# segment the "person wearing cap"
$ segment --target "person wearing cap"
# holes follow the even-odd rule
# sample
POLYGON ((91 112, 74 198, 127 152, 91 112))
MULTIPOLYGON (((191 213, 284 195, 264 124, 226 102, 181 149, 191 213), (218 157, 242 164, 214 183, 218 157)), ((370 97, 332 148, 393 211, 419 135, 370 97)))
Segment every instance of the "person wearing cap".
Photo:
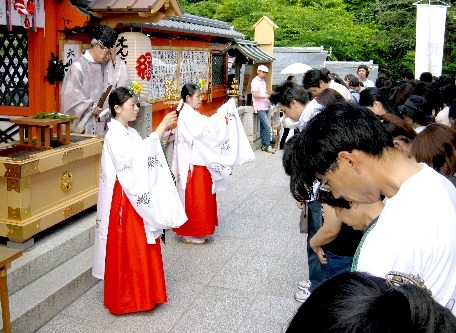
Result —
POLYGON ((419 133, 429 124, 433 122, 433 121, 430 115, 430 111, 427 112, 428 106, 427 100, 423 96, 415 95, 411 95, 406 101, 404 105, 399 106, 400 111, 403 113, 404 119, 409 124, 414 128, 417 133, 419 133))
POLYGON ((269 101, 270 94, 267 93, 266 87, 266 83, 264 79, 269 71, 265 65, 259 65, 257 71, 257 76, 252 80, 251 85, 252 100, 255 112, 258 116, 260 123, 260 138, 262 146, 261 150, 274 154, 277 151, 271 147, 271 125, 269 119, 268 119, 269 101))
POLYGON ((375 87, 375 83, 367 78, 369 74, 369 70, 367 66, 367 65, 362 64, 358 66, 357 72, 359 79, 363 84, 364 87, 367 88, 371 87, 375 87))
POLYGON ((61 112, 70 116, 76 117, 70 127, 72 132, 104 136, 106 125, 106 119, 100 119, 99 116, 102 108, 96 106, 109 84, 107 77, 104 73, 106 69, 106 63, 110 56, 110 49, 113 48, 117 38, 117 32, 104 24, 94 29, 93 37, 91 41, 91 46, 89 50, 85 51, 83 55, 71 64, 64 78, 60 94, 61 100, 61 112))

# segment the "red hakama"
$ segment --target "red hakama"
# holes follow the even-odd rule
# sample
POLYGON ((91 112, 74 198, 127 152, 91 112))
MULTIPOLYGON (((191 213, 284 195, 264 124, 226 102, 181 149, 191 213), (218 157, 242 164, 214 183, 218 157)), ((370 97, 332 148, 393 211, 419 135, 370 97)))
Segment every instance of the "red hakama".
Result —
POLYGON ((172 229, 179 236, 205 237, 214 234, 215 228, 218 224, 217 209, 216 195, 212 193, 212 178, 207 168, 203 166, 194 165, 193 168, 193 174, 188 170, 188 175, 185 193, 185 210, 188 220, 181 227, 172 229))
POLYGON ((116 180, 114 188, 109 220, 108 237, 106 247, 105 274, 104 279, 104 304, 112 314, 123 314, 151 310, 158 304, 165 303, 167 298, 161 250, 159 237, 156 240, 156 244, 147 244, 143 220, 134 209, 126 195, 124 195, 120 183, 116 180))

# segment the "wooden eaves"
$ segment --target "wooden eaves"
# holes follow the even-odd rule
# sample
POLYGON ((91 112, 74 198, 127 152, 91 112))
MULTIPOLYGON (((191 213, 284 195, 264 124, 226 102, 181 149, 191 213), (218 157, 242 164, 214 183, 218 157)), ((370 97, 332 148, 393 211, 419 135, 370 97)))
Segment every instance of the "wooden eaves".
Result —
POLYGON ((92 15, 101 19, 101 23, 114 27, 120 22, 137 23, 148 23, 157 22, 168 17, 176 16, 181 17, 183 16, 182 7, 178 0, 94 0, 88 5, 87 10, 91 11, 92 15))

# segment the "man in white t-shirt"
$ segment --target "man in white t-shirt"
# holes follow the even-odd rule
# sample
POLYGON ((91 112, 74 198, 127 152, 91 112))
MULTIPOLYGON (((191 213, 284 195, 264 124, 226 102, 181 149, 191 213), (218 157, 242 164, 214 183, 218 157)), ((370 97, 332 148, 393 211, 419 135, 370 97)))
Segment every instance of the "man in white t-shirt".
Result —
POLYGON ((447 179, 426 165, 417 163, 401 154, 394 146, 391 138, 376 115, 366 108, 350 103, 340 103, 329 106, 310 121, 301 133, 293 137, 285 147, 291 151, 284 151, 284 155, 293 162, 294 168, 291 173, 292 188, 297 190, 300 197, 309 197, 314 179, 319 179, 322 184, 320 190, 331 191, 335 198, 341 197, 354 204, 375 203, 383 196, 389 198, 375 226, 366 231, 366 235, 359 248, 359 255, 353 265, 356 270, 364 271, 384 278, 391 270, 418 275, 425 281, 426 287, 431 290, 434 299, 442 305, 451 307, 456 297, 456 189, 447 179))
POLYGON ((346 101, 354 101, 354 98, 348 89, 343 85, 331 80, 318 69, 311 69, 305 73, 303 79, 303 83, 304 89, 310 93, 315 99, 322 90, 329 88, 334 89, 342 95, 346 101))
POLYGON ((372 81, 368 79, 369 71, 368 66, 363 64, 362 64, 358 66, 357 72, 359 79, 363 84, 364 88, 375 87, 375 83, 372 81))

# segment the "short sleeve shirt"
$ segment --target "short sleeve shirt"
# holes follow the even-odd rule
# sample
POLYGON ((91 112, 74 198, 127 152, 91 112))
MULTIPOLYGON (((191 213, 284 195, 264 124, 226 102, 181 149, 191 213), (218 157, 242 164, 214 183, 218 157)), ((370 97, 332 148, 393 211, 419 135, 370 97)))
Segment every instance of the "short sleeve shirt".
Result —
MULTIPOLYGON (((251 85, 251 92, 255 92, 255 91, 261 94, 266 94, 266 84, 265 80, 261 79, 261 78, 257 76, 252 80, 251 85)), ((269 106, 269 100, 266 98, 258 98, 252 97, 253 107, 254 105, 255 112, 257 112, 261 110, 268 110, 269 106)))

